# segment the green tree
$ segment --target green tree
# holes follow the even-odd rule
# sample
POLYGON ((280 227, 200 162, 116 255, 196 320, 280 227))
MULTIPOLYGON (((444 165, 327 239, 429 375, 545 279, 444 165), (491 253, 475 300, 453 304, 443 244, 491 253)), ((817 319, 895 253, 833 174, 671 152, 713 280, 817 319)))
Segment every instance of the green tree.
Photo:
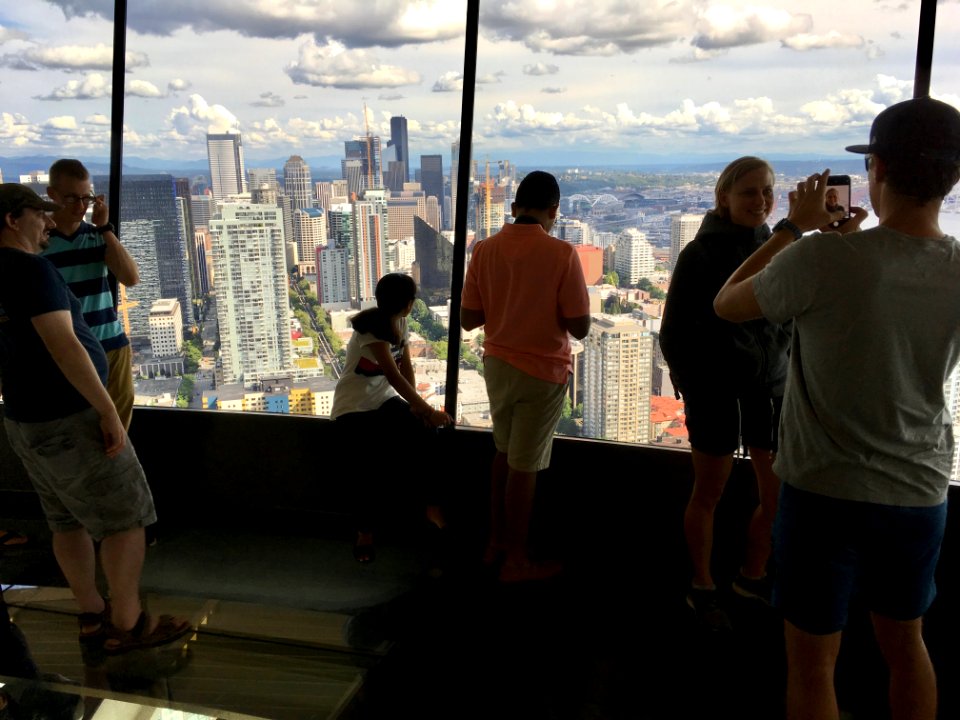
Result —
POLYGON ((620 280, 617 271, 612 270, 603 276, 603 283, 619 287, 620 280))
POLYGON ((193 396, 195 384, 195 379, 193 374, 186 374, 182 376, 178 391, 177 399, 175 404, 177 408, 187 408, 193 396))

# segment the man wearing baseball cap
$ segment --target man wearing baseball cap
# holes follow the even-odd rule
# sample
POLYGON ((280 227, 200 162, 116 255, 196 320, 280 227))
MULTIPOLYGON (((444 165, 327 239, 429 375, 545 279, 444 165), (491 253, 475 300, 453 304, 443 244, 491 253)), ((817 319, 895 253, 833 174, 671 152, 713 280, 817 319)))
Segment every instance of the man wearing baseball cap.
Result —
POLYGON ((777 571, 773 600, 784 616, 787 659, 787 718, 837 719, 839 711, 832 678, 852 597, 869 610, 878 645, 888 667, 891 719, 934 720, 937 710, 936 676, 921 634, 923 616, 935 597, 934 575, 946 521, 946 503, 954 441, 942 386, 960 357, 960 243, 940 230, 938 219, 943 200, 960 178, 960 111, 928 97, 898 103, 879 113, 872 126, 869 144, 846 148, 864 155, 871 201, 880 226, 856 233, 803 234, 839 218, 824 207, 829 170, 811 176, 790 193, 789 216, 775 227, 773 237, 733 274, 714 301, 718 315, 735 323, 762 316, 774 322, 795 321, 776 469, 783 482, 774 536, 777 571))
POLYGON ((107 651, 119 652, 170 642, 191 630, 188 621, 168 616, 153 617, 144 612, 139 599, 139 584, 144 558, 144 526, 156 520, 152 496, 141 467, 106 388, 108 366, 104 350, 84 320, 79 303, 53 264, 38 254, 47 246, 54 222, 48 214, 61 206, 43 200, 27 187, 11 183, 0 184, 0 376, 3 380, 4 427, 11 446, 21 459, 37 491, 53 537, 54 553, 80 608, 80 639, 101 641, 107 651), (95 540, 101 541, 100 559, 111 595, 109 607, 96 586, 95 540))

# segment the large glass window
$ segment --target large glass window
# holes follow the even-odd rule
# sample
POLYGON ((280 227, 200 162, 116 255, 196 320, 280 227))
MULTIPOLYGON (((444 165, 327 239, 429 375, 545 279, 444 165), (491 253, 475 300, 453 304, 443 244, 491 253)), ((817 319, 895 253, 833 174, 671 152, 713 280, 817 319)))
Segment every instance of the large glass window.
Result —
MULTIPOLYGON (((453 238, 459 176, 468 175, 467 247, 506 223, 516 184, 529 169, 544 168, 559 176, 563 198, 555 234, 576 246, 591 290, 593 330, 574 350, 572 378, 560 433, 684 447, 683 406, 674 397, 657 338, 674 260, 713 204, 713 185, 722 167, 735 157, 752 153, 769 159, 777 170, 775 222, 786 211, 786 191, 803 175, 827 165, 852 177, 852 202, 870 210, 861 163, 841 149, 864 139, 877 111, 912 94, 920 4, 812 1, 800 9, 784 0, 756 3, 544 3, 481 2, 471 163, 459 168, 459 130, 463 80, 466 2, 401 0, 367 5, 231 3, 190 7, 129 0, 128 13, 120 236, 141 267, 141 283, 120 290, 121 316, 135 347, 138 403, 328 415, 352 313, 372 302, 372 287, 385 271, 408 272, 417 279, 422 294, 413 315, 418 380, 436 405, 444 402, 445 364, 460 355, 457 420, 469 428, 491 425, 482 375, 483 330, 464 334, 458 354, 447 348, 453 238)), ((111 5, 26 0, 5 6, 0 17, 4 103, 0 116, 0 168, 6 180, 36 181, 60 155, 84 159, 100 192, 108 187, 113 22, 111 5)), ((939 4, 931 94, 958 104, 957 4, 939 4)), ((953 233, 956 197, 948 198, 945 228, 953 233)))

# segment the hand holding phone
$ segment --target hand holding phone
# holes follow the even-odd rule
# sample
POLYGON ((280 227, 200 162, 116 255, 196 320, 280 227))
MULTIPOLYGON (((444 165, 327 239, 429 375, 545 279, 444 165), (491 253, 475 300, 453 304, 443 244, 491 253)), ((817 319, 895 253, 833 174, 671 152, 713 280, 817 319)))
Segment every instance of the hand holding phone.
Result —
POLYGON ((829 175, 825 199, 826 210, 835 213, 839 211, 843 213, 841 217, 822 227, 821 231, 838 230, 851 216, 851 181, 849 175, 829 175))

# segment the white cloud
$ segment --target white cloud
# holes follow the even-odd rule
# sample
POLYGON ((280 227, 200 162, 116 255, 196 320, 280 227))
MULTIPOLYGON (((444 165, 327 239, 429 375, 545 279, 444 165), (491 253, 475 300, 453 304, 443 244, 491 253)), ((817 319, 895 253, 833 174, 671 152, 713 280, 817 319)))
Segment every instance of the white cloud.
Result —
POLYGON ((311 38, 300 46, 298 60, 289 64, 284 70, 295 83, 315 86, 351 89, 380 87, 387 88, 418 84, 421 79, 419 73, 396 66, 382 63, 377 56, 366 50, 350 50, 340 43, 332 42, 320 46, 311 38))
POLYGON ((751 6, 740 8, 722 4, 716 4, 708 7, 701 13, 696 24, 696 34, 690 44, 702 49, 711 50, 757 44, 770 41, 783 39, 809 31, 813 25, 811 16, 806 14, 793 14, 785 10, 751 6))
POLYGON ((566 87, 545 87, 541 89, 541 93, 552 94, 562 94, 568 91, 566 87))
POLYGON ((867 43, 862 36, 856 34, 842 33, 832 30, 824 35, 820 35, 805 33, 796 34, 781 41, 784 46, 794 50, 802 51, 831 48, 861 48, 867 43))
MULTIPOLYGON (((406 44, 438 41, 462 36, 466 22, 462 3, 445 0, 380 0, 376 2, 346 3, 341 0, 273 0, 266 2, 259 0, 165 0, 161 2, 142 2, 129 16, 128 27, 142 34, 169 35, 181 28, 193 28, 197 33, 230 30, 247 37, 290 39, 312 32, 320 41, 332 37, 349 47, 398 47, 406 44)), ((61 8, 68 19, 95 13, 108 20, 113 18, 113 3, 107 0, 47 0, 61 8)))
POLYGON ((234 132, 239 131, 239 123, 237 117, 223 105, 218 104, 210 105, 200 94, 193 94, 189 96, 190 105, 172 109, 168 117, 168 121, 176 135, 182 137, 194 136, 200 134, 234 132))
POLYGON ((148 81, 139 79, 132 79, 128 81, 126 91, 128 95, 147 98, 158 98, 165 97, 164 93, 159 90, 154 84, 148 81))
POLYGON ((44 126, 51 129, 60 130, 74 130, 78 127, 75 116, 57 116, 49 118, 45 121, 44 126))
POLYGON ((496 84, 502 82, 502 78, 506 75, 506 71, 496 71, 498 72, 482 75, 477 77, 475 82, 479 85, 486 84, 496 84))
POLYGON ((184 91, 190 88, 192 85, 190 81, 180 78, 174 78, 168 82, 167 88, 171 92, 177 92, 184 91))
POLYGON ((524 65, 522 70, 524 74, 534 76, 542 76, 555 74, 559 72, 559 67, 556 65, 540 62, 524 65))
POLYGON ((462 73, 454 71, 448 71, 439 77, 435 82, 432 88, 432 92, 459 92, 463 90, 463 78, 462 73))
POLYGON ((266 91, 268 92, 261 93, 258 100, 250 103, 250 105, 257 107, 281 107, 285 105, 284 99, 271 91, 266 91))
POLYGON ((101 113, 98 113, 87 116, 82 122, 87 125, 106 126, 110 126, 110 118, 106 115, 101 113))
POLYGON ((27 117, 19 113, 0 112, 0 139, 6 145, 19 148, 31 146, 37 144, 41 137, 40 133, 30 122, 27 117))
POLYGON ((687 32, 693 20, 692 6, 698 4, 698 0, 679 0, 668 3, 659 2, 613 3, 601 5, 574 0, 554 0, 550 2, 517 2, 513 0, 485 0, 480 7, 481 30, 494 38, 519 41, 534 51, 563 55, 609 56, 674 43, 687 32))
POLYGON ((9 41, 26 39, 28 37, 26 33, 0 25, 0 44, 2 44, 9 41))
POLYGON ((405 95, 401 93, 397 92, 389 92, 385 93, 381 93, 378 97, 378 100, 385 101, 395 101, 405 99, 405 95))
MULTIPOLYGON (((100 43, 93 46, 72 45, 54 46, 41 46, 29 48, 16 55, 22 62, 35 68, 74 70, 97 70, 110 71, 113 63, 113 47, 100 43)), ((149 66, 149 59, 145 53, 128 51, 126 55, 126 67, 128 71, 136 68, 149 66)))
POLYGON ((47 96, 38 96, 37 99, 58 101, 69 100, 84 100, 105 98, 111 95, 111 86, 103 75, 96 73, 90 73, 81 80, 70 80, 64 85, 54 89, 47 96))

